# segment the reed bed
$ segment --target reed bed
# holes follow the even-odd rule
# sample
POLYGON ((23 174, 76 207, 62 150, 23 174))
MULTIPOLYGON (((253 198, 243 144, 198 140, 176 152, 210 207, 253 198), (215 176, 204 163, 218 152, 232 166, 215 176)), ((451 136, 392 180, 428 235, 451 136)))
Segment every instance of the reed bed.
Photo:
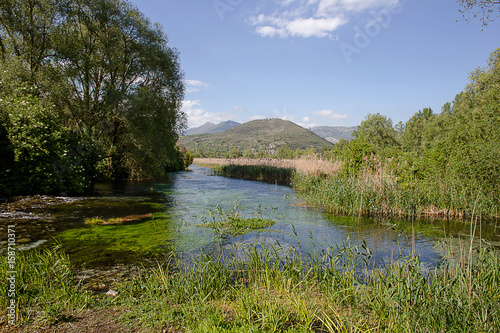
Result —
POLYGON ((339 171, 342 166, 342 162, 338 161, 324 160, 320 159, 316 156, 305 156, 298 159, 247 159, 243 158, 231 159, 201 158, 195 158, 193 164, 213 166, 218 165, 229 165, 262 166, 281 169, 291 169, 297 172, 308 174, 315 174, 319 173, 324 174, 333 174, 339 171))
MULTIPOLYGON (((190 332, 496 332, 500 329, 500 265, 499 254, 485 244, 474 259, 467 259, 455 264, 445 260, 437 268, 427 271, 422 268, 418 255, 408 255, 405 259, 376 268, 369 264, 370 250, 363 246, 351 245, 347 239, 340 245, 306 257, 300 256, 296 250, 285 251, 278 245, 263 248, 256 245, 248 249, 244 259, 240 256, 199 255, 189 266, 175 259, 154 269, 145 269, 137 276, 117 287, 118 296, 100 300, 99 306, 124 310, 125 315, 119 319, 122 323, 133 322, 149 332, 161 331, 190 332)), ((89 295, 79 291, 66 266, 58 263, 61 258, 67 264, 66 257, 57 250, 20 255, 22 282, 19 289, 19 306, 24 318, 20 325, 26 332, 42 323, 53 323, 64 314, 69 314, 79 303, 81 308, 91 309, 103 295, 89 295)), ((2 292, 2 304, 6 304, 6 294, 2 292)))
POLYGON ((413 178, 403 179, 402 175, 390 169, 391 159, 384 160, 371 157, 374 161, 367 161, 367 165, 356 174, 342 169, 343 165, 342 161, 328 161, 309 156, 305 158, 294 160, 266 159, 198 159, 196 163, 209 164, 220 174, 228 177, 257 180, 286 185, 290 185, 299 192, 304 205, 319 207, 329 213, 358 216, 405 217, 456 218, 463 219, 471 216, 477 200, 476 214, 483 220, 498 219, 499 198, 461 182, 439 179, 420 181, 413 178))
POLYGON ((474 211, 482 219, 498 219, 498 199, 490 196, 483 192, 458 184, 437 181, 430 183, 416 183, 410 186, 398 183, 393 177, 382 174, 381 176, 374 175, 370 176, 364 175, 357 177, 337 177, 328 175, 323 177, 294 173, 291 181, 292 185, 300 194, 301 199, 305 204, 319 207, 330 213, 357 216, 407 217, 458 218, 462 219, 470 217, 474 211))

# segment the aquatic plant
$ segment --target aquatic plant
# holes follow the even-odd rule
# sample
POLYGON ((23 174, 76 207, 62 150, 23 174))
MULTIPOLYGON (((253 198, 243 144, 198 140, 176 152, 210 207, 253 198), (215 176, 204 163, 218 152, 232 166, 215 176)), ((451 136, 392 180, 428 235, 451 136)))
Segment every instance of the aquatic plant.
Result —
MULTIPOLYGON (((192 258, 191 264, 183 264, 179 259, 171 258, 154 269, 143 268, 140 274, 118 286, 118 297, 102 299, 102 295, 93 295, 80 291, 74 281, 69 261, 60 248, 19 254, 16 268, 19 274, 18 295, 21 327, 28 331, 38 325, 53 324, 57 331, 57 322, 69 313, 77 314, 83 308, 105 307, 124 310, 120 321, 139 324, 144 330, 152 331, 167 327, 196 332, 254 332, 258 331, 281 332, 285 331, 306 332, 449 332, 454 331, 495 332, 500 329, 500 259, 499 252, 485 243, 471 259, 466 255, 458 261, 452 261, 450 256, 434 269, 428 269, 422 265, 418 255, 409 255, 401 260, 374 267, 364 260, 371 255, 365 244, 358 247, 347 240, 341 244, 304 257, 292 248, 285 257, 279 245, 265 247, 258 243, 248 248, 246 256, 220 256, 216 254, 205 254, 192 258)), ((7 301, 6 284, 0 284, 0 300, 4 305, 7 301)), ((1 261, 0 278, 6 279, 8 270, 6 260, 1 261)))
POLYGON ((219 205, 213 210, 211 210, 201 218, 203 224, 197 225, 200 227, 213 228, 218 235, 235 237, 243 235, 256 230, 267 228, 275 224, 275 220, 263 218, 260 213, 254 214, 256 216, 249 218, 247 218, 241 213, 239 204, 237 204, 230 208, 226 209, 219 205))

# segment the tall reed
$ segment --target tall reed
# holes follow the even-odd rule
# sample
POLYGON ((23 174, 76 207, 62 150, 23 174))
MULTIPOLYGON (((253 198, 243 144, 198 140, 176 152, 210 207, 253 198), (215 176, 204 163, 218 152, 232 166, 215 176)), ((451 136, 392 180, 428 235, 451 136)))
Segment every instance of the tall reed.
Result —
POLYGON ((362 259, 370 253, 347 242, 336 248, 333 247, 315 256, 302 257, 295 251, 289 252, 287 256, 281 256, 279 246, 267 248, 254 247, 249 249, 245 259, 201 255, 193 266, 185 266, 173 276, 160 269, 132 281, 124 290, 129 297, 137 300, 134 304, 137 313, 148 313, 148 319, 152 322, 167 322, 196 332, 263 331, 278 332, 289 331, 312 332, 426 332, 475 331, 494 332, 500 328, 500 264, 498 254, 491 248, 483 247, 470 269, 473 278, 470 286, 467 260, 460 265, 453 265, 446 260, 438 267, 429 271, 423 269, 418 256, 409 256, 403 260, 375 268, 362 259))

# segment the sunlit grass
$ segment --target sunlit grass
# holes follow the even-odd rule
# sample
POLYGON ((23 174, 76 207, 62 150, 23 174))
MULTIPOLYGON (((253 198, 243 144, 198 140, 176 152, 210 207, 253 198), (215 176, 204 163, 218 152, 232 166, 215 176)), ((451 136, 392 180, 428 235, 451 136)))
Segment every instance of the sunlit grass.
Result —
MULTIPOLYGON (((484 244, 471 261, 467 258, 459 262, 444 261, 436 268, 424 270, 418 256, 410 256, 374 269, 366 259, 371 255, 369 249, 351 244, 346 240, 342 245, 332 247, 314 256, 304 257, 292 248, 286 256, 279 255, 279 246, 260 248, 256 245, 247 249, 246 259, 208 254, 197 256, 191 264, 183 264, 175 259, 160 265, 155 269, 143 269, 142 273, 117 287, 119 296, 100 301, 100 306, 126 309, 120 321, 138 322, 146 330, 157 330, 162 327, 176 327, 188 332, 450 332, 494 332, 500 329, 500 261, 498 252, 484 244)), ((18 278, 19 324, 26 325, 56 323, 63 314, 96 305, 98 296, 80 291, 75 283, 68 258, 59 249, 19 253, 17 264, 18 278)), ((6 284, 0 286, 2 305, 7 303, 6 284)), ((3 259, 0 272, 0 278, 5 280, 8 269, 3 259)))
POLYGON ((249 218, 245 216, 245 214, 241 212, 239 204, 237 204, 227 209, 220 206, 216 206, 215 210, 211 210, 201 218, 203 224, 197 225, 200 227, 212 228, 219 236, 231 236, 235 237, 244 235, 250 232, 267 228, 273 226, 276 220, 263 218, 261 213, 257 212, 253 214, 254 216, 249 218))

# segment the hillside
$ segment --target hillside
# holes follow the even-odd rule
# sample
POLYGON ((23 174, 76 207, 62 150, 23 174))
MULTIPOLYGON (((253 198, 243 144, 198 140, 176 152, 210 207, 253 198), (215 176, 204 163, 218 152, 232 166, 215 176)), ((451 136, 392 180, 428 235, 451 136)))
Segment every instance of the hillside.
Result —
POLYGON ((323 146, 332 147, 331 143, 325 140, 308 130, 289 121, 278 119, 267 119, 263 120, 255 120, 235 127, 223 132, 214 134, 202 134, 185 136, 180 138, 180 143, 190 150, 194 151, 219 152, 223 153, 228 152, 234 147, 242 152, 249 149, 255 152, 259 151, 263 151, 269 154, 274 154, 279 147, 283 146, 294 150, 298 148, 302 149, 309 148, 321 149, 323 146))
POLYGON ((349 141, 353 139, 352 132, 357 129, 357 126, 350 127, 336 126, 319 126, 311 128, 311 129, 315 134, 319 136, 332 143, 338 143, 342 138, 349 141))
POLYGON ((232 128, 236 126, 240 125, 240 123, 232 121, 225 121, 218 124, 212 123, 213 122, 208 122, 201 126, 195 128, 191 128, 187 130, 185 135, 206 134, 214 134, 222 132, 232 128))

